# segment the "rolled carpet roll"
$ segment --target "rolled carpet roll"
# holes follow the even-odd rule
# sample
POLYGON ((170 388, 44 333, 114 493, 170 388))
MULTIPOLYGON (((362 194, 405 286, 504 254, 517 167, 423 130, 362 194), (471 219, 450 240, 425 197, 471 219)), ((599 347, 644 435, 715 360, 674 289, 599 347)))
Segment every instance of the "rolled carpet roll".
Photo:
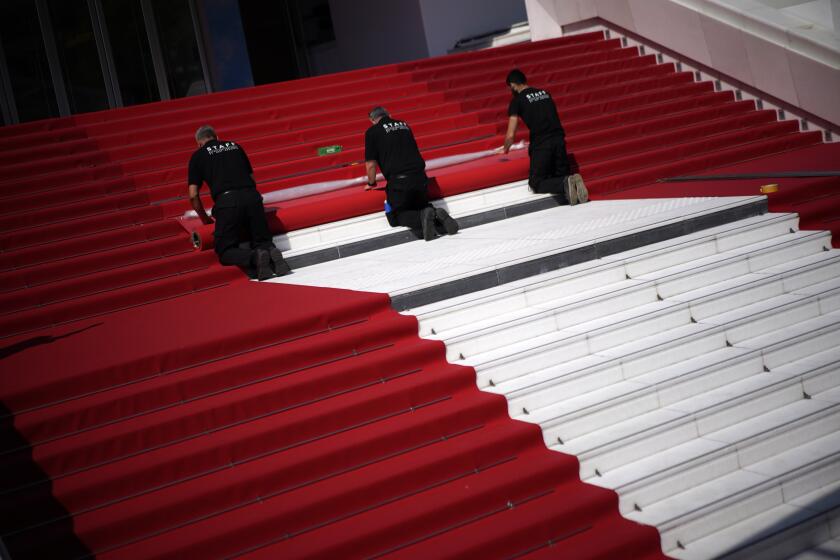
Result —
POLYGON ((213 249, 214 245, 214 238, 213 234, 215 226, 212 224, 206 225, 202 224, 194 229, 191 233, 192 242, 195 248, 201 251, 213 249))
MULTIPOLYGON (((276 220, 277 208, 269 206, 280 202, 302 198, 351 187, 357 187, 368 181, 365 175, 357 178, 319 182, 268 192, 262 194, 271 229, 276 231, 271 219, 276 220)), ((214 245, 213 231, 215 226, 201 224, 194 210, 189 210, 177 219, 183 229, 187 232, 194 247, 200 251, 213 249, 214 245)), ((428 171, 460 164, 502 153, 502 147, 494 149, 442 157, 432 159, 426 162, 426 170, 428 171)), ((510 147, 512 151, 525 149, 527 145, 523 140, 510 147)), ((379 181, 383 179, 381 173, 376 176, 379 181)))
POLYGON ((190 240, 196 250, 202 251, 214 249, 214 239, 213 234, 215 226, 214 224, 205 225, 196 219, 184 219, 182 218, 177 220, 181 226, 187 233, 190 236, 190 240))
MULTIPOLYGON (((267 205, 325 193, 362 185, 367 181, 366 175, 354 178, 335 180, 314 183, 263 193, 263 203, 267 205)), ((502 147, 464 154, 458 154, 431 159, 426 162, 426 172, 468 162, 502 153, 502 147)), ((196 219, 197 215, 194 210, 187 210, 181 218, 183 226, 185 220, 196 219)), ((510 151, 522 150, 527 148, 527 143, 523 140, 511 146, 510 151)), ((380 172, 377 176, 377 180, 385 180, 380 172)), ((209 213, 210 208, 206 208, 209 213)))

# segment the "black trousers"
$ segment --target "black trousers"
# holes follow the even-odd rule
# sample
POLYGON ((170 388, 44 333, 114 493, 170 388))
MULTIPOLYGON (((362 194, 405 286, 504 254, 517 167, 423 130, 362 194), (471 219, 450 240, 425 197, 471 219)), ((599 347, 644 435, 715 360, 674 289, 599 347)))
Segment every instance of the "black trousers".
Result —
POLYGON ((391 227, 401 226, 416 229, 421 228, 420 212, 425 208, 430 207, 428 196, 428 179, 426 175, 422 174, 400 175, 389 179, 386 188, 387 201, 390 209, 385 213, 391 227))
POLYGON ((564 136, 552 136, 543 139, 535 140, 529 145, 530 166, 529 177, 529 185, 534 193, 549 193, 560 194, 564 193, 563 186, 565 177, 571 174, 564 136))
POLYGON ((265 215, 262 197, 256 189, 250 188, 239 190, 229 191, 219 196, 214 203, 212 214, 215 220, 214 239, 215 250, 221 263, 226 266, 233 265, 247 267, 253 264, 252 257, 254 250, 275 248, 265 215), (240 247, 240 242, 246 239, 250 239, 250 249, 240 247))

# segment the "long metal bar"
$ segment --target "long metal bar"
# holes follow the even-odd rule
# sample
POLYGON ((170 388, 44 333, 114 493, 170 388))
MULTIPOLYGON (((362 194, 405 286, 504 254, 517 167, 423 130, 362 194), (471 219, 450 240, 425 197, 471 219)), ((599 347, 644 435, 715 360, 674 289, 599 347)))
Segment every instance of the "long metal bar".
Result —
POLYGON ((701 175, 699 176, 686 176, 658 179, 657 182, 683 182, 713 180, 730 180, 755 179, 794 178, 840 177, 840 171, 794 171, 792 172, 758 173, 750 174, 701 175))
POLYGON ((69 116, 71 113, 65 81, 61 70, 61 66, 48 7, 45 0, 35 0, 36 9, 43 38, 49 67, 57 102, 59 113, 62 116, 69 116))
POLYGON ((100 66, 109 106, 111 108, 122 106, 121 97, 118 86, 115 79, 114 67, 111 48, 109 43, 105 26, 100 0, 87 0, 88 9, 91 21, 92 28, 99 58, 100 66))
POLYGON ((159 90, 161 100, 167 100, 171 99, 171 94, 168 83, 163 55, 155 19, 150 0, 140 0, 141 10, 143 14, 147 36, 149 43, 152 62, 159 90))

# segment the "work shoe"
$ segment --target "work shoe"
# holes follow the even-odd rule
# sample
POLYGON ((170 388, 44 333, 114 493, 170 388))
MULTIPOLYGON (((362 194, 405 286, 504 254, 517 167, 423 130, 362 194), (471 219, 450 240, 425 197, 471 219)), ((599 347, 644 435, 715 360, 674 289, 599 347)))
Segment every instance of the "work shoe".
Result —
POLYGON ((268 251, 264 250, 257 250, 255 260, 257 279, 260 281, 266 280, 271 278, 275 275, 271 267, 271 259, 268 251))
POLYGON ((430 241, 436 238, 437 234, 435 228, 435 209, 426 207, 422 210, 420 216, 423 237, 425 241, 430 241))
POLYGON ((575 178, 576 174, 574 175, 570 175, 563 178, 563 191, 567 201, 569 205, 574 205, 578 204, 578 192, 575 178))
POLYGON ((575 179, 574 180, 576 187, 578 202, 580 205, 589 201, 589 194, 582 177, 580 174, 575 174, 571 176, 575 179))
POLYGON ((283 257, 281 251, 275 248, 273 248, 268 250, 272 267, 276 276, 282 276, 292 272, 290 267, 283 257))
POLYGON ((459 225, 456 220, 451 217, 443 208, 435 208, 435 221, 442 226, 448 235, 453 235, 457 233, 459 229, 459 225))

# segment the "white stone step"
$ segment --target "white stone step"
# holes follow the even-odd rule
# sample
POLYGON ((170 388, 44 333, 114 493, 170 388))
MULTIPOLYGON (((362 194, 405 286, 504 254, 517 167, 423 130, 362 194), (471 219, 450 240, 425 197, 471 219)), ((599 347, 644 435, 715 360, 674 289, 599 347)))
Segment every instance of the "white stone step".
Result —
MULTIPOLYGON (((640 350, 637 346, 658 346, 661 341, 654 337, 649 337, 600 353, 611 358, 623 357, 621 371, 611 362, 596 362, 587 369, 550 368, 495 385, 495 391, 505 393, 508 397, 511 415, 543 426, 547 442, 559 437, 567 441, 580 435, 574 428, 576 421, 587 426, 589 430, 599 428, 600 424, 580 412, 597 405, 603 407, 611 401, 617 408, 607 409, 613 416, 603 421, 613 422, 637 410, 632 406, 627 410, 628 403, 617 399, 626 397, 637 398, 646 404, 635 403, 647 412, 654 406, 667 406, 692 394, 705 393, 730 381, 740 379, 746 373, 737 362, 729 367, 706 368, 706 362, 717 364, 721 361, 713 354, 705 356, 710 347, 698 341, 699 359, 685 360, 686 352, 691 352, 692 345, 679 345, 676 349, 673 367, 658 367, 649 373, 634 377, 639 371, 628 367, 632 360, 627 357, 640 350), (594 383, 589 376, 598 376, 600 383, 594 383)), ((835 352, 836 329, 840 328, 840 316, 817 317, 797 325, 798 336, 768 353, 765 343, 744 344, 743 350, 760 350, 762 354, 787 356, 788 362, 812 355, 817 350, 828 353, 827 359, 835 352), (826 333, 826 328, 835 329, 826 333)), ((749 326, 751 317, 741 317, 731 329, 743 329, 749 326)), ((753 324, 753 330, 769 329, 776 326, 763 317, 759 325, 753 324)), ((662 366, 672 359, 664 355, 657 355, 657 365, 662 366)), ((724 347, 719 340, 710 342, 712 349, 724 347)), ((812 304, 810 317, 819 311, 812 304)), ((758 372, 758 367, 754 365, 748 372, 758 372)), ((729 353, 738 354, 737 349, 731 349, 729 353)), ((699 328, 689 324, 688 329, 699 328)), ((804 310, 808 305, 799 305, 804 310)), ((679 329, 670 331, 679 333, 679 329)))
MULTIPOLYGON (((827 526, 835 505, 810 509, 798 503, 840 480, 840 251, 830 250, 830 237, 826 232, 799 231, 796 215, 765 215, 559 270, 419 308, 421 333, 446 342, 452 360, 475 367, 480 388, 507 396, 511 417, 540 425, 549 448, 578 456, 582 479, 618 491, 621 512, 633 519, 659 527, 665 552, 678 557, 711 558, 732 550, 743 557, 776 533, 790 535, 790 553, 800 552, 806 539, 827 526), (740 536, 730 528, 741 525, 740 536)), ((828 532, 812 545, 831 540, 828 532)))
MULTIPOLYGON (((655 370, 650 373, 608 385, 603 389, 591 391, 572 398, 564 398, 541 408, 536 408, 527 415, 517 415, 517 419, 538 423, 542 426, 547 436, 556 436, 566 440, 572 440, 584 434, 658 408, 665 407, 758 373, 763 373, 760 357, 740 349, 722 348, 655 370)), ((559 389, 575 393, 574 381, 563 385, 559 389)))
MULTIPOLYGON (((681 361, 714 349, 725 347, 725 336, 720 327, 688 324, 599 352, 596 357, 606 358, 602 365, 595 366, 599 371, 607 367, 617 367, 622 379, 628 379, 656 368, 657 364, 664 365, 681 361), (662 361, 655 363, 648 358, 659 351, 671 352, 666 356, 661 356, 662 361)), ((514 408, 539 408, 546 404, 536 404, 540 393, 548 389, 568 382, 576 377, 590 375, 595 372, 577 368, 570 371, 559 370, 566 360, 554 359, 554 353, 564 356, 565 347, 552 348, 540 349, 528 357, 524 369, 516 360, 479 372, 479 376, 486 374, 502 381, 496 383, 498 391, 503 391, 514 408)), ((577 343, 574 352, 580 357, 589 353, 584 334, 582 340, 575 339, 577 343)))
MULTIPOLYGON (((706 259, 704 263, 692 263, 650 273, 636 278, 642 280, 656 280, 659 295, 664 299, 677 296, 706 287, 711 287, 726 280, 758 272, 763 270, 752 263, 748 255, 722 253, 706 259)), ((791 254, 791 258, 799 258, 816 254, 821 250, 823 239, 818 237, 804 237, 799 233, 784 236, 770 241, 787 249, 786 253, 791 254)), ((762 261, 766 264, 770 261, 762 261)))
POLYGON ((840 481, 815 491, 792 502, 785 502, 698 540, 691 542, 683 549, 670 550, 668 555, 681 560, 706 560, 712 558, 726 558, 730 560, 824 560, 840 557, 840 536, 835 536, 840 527, 840 481), (804 505, 798 505, 799 500, 804 500, 804 505), (838 527, 832 531, 833 524, 838 527))
POLYGON ((778 325, 778 329, 752 337, 743 339, 735 343, 737 347, 753 349, 763 349, 765 365, 772 370, 784 364, 802 359, 814 354, 828 350, 836 346, 840 340, 840 312, 834 311, 808 320, 787 325, 783 324, 778 325))
MULTIPOLYGON (((468 324, 475 316, 471 309, 486 301, 495 303, 486 316, 505 312, 508 308, 546 300, 540 294, 552 291, 553 283, 572 282, 558 290, 562 293, 573 293, 578 291, 580 286, 591 288, 624 280, 626 276, 623 269, 625 261, 636 264, 649 263, 647 268, 658 269, 679 262, 686 262, 697 256, 698 251, 722 251, 794 231, 798 226, 798 217, 794 214, 765 214, 743 220, 722 225, 685 236, 573 266, 527 278, 495 288, 434 303, 414 310, 421 324, 421 335, 426 336, 434 327, 436 331, 442 331, 457 325, 468 324), (520 296, 527 293, 525 304, 520 296)), ((557 297, 549 294, 548 300, 557 297)))
MULTIPOLYGON (((649 286, 642 286, 635 289, 622 290, 619 297, 612 293, 565 306, 538 316, 534 319, 535 324, 564 333, 570 336, 586 334, 589 352, 595 353, 614 346, 618 341, 627 342, 692 322, 687 304, 658 301, 654 289, 649 286)), ((451 345, 454 353, 470 355, 470 351, 495 349, 498 353, 508 344, 529 338, 521 334, 525 327, 520 323, 511 328, 505 324, 475 335, 452 339, 445 339, 447 346, 451 345)), ((477 355, 472 364, 480 367, 489 360, 477 355)), ((519 352, 525 351, 527 347, 518 347, 519 352)))
MULTIPOLYGON (((553 329, 569 328, 576 323, 585 323, 608 315, 613 311, 625 310, 652 301, 651 287, 624 281, 538 305, 549 309, 542 311, 533 307, 522 307, 488 318, 489 310, 476 322, 467 324, 451 330, 437 333, 434 337, 446 341, 450 360, 469 358, 465 363, 479 367, 489 361, 497 360, 505 353, 501 345, 511 341, 516 342, 532 339, 548 333, 553 329), (483 352, 490 352, 487 356, 475 355, 483 352)), ((781 276, 764 275, 756 276, 749 272, 744 275, 726 280, 705 288, 674 296, 679 301, 691 302, 701 315, 730 307, 730 300, 735 299, 743 305, 750 302, 760 302, 781 294, 783 287, 781 276)), ((526 343, 510 349, 518 354, 538 345, 545 344, 548 340, 541 338, 533 344, 526 343)), ((743 269, 733 268, 733 272, 743 272, 743 269)), ((615 340, 624 340, 617 333, 615 340)))
POLYGON ((691 302, 693 316, 698 320, 725 312, 736 307, 743 306, 785 293, 797 293, 809 286, 817 284, 836 277, 840 274, 840 250, 812 255, 787 264, 781 267, 775 267, 724 280, 720 282, 675 295, 670 298, 679 301, 691 302))
MULTIPOLYGON (((408 228, 391 228, 382 212, 365 215, 311 227, 276 236, 273 242, 283 251, 285 256, 290 257, 322 249, 401 231, 408 228)), ((455 218, 548 197, 549 195, 535 195, 529 189, 526 180, 516 182, 435 200, 432 204, 443 207, 455 218)))
MULTIPOLYGON (((605 335, 589 329, 589 352, 621 361, 620 371, 613 362, 597 361, 590 365, 591 371, 579 368, 557 368, 558 363, 549 363, 550 354, 538 353, 532 361, 546 360, 547 366, 540 370, 523 373, 522 365, 515 361, 506 367, 501 366, 479 374, 480 383, 493 381, 495 391, 508 395, 511 414, 517 416, 528 410, 530 417, 521 419, 542 424, 547 429, 558 423, 563 424, 569 419, 559 418, 577 409, 565 401, 608 383, 630 380, 634 383, 624 384, 628 393, 633 393, 646 386, 656 386, 657 400, 663 407, 691 391, 707 391, 724 383, 726 378, 718 382, 719 372, 703 370, 706 363, 717 363, 715 353, 705 357, 703 353, 721 346, 720 332, 724 332, 723 346, 743 340, 738 335, 745 333, 758 334, 770 331, 790 322, 802 323, 796 328, 803 333, 808 333, 806 338, 795 339, 770 355, 787 356, 791 362, 816 349, 830 350, 831 333, 823 333, 826 324, 840 326, 840 317, 819 318, 818 295, 790 301, 783 296, 759 305, 749 306, 754 313, 727 314, 729 321, 716 321, 722 331, 691 326, 683 307, 669 307, 652 314, 641 308, 638 315, 620 314, 632 320, 624 330, 636 328, 639 338, 623 345, 608 347, 603 341, 622 329, 615 324, 607 326, 605 335), (693 341, 686 346, 679 345, 669 353, 656 352, 651 356, 645 354, 633 361, 631 356, 652 347, 656 348, 668 339, 657 338, 654 334, 669 331, 666 336, 688 331, 699 331, 719 337, 708 341, 693 341), (699 348, 700 358, 695 365, 690 357, 691 348, 699 348), (592 375, 602 378, 602 384, 596 384, 586 378, 592 375), (652 331, 638 320, 647 316, 647 324, 658 330, 652 331), (649 373, 640 375, 645 365, 655 367, 649 373), (677 364, 673 367, 665 367, 670 363, 677 364), (494 377, 483 378, 484 373, 494 377), (699 374, 688 374, 700 370, 699 374)), ((579 357, 583 350, 581 341, 577 340, 574 357, 579 357)), ((575 402, 600 402, 597 394, 575 402)), ((744 349, 762 349, 766 346, 746 343, 744 349)))
POLYGON ((823 281, 808 285, 792 291, 791 293, 806 295, 829 293, 833 293, 835 290, 840 289, 840 275, 823 281))
POLYGON ((534 391, 553 386, 566 380, 574 380, 581 394, 622 380, 620 361, 601 356, 587 353, 577 358, 563 361, 543 370, 529 371, 532 375, 523 374, 517 377, 506 378, 505 375, 512 375, 512 367, 506 367, 497 372, 489 371, 483 376, 479 372, 479 385, 485 383, 490 385, 483 390, 500 394, 507 394, 512 417, 523 413, 524 404, 528 401, 514 401, 514 390, 522 389, 522 395, 531 395, 534 391), (492 379, 501 379, 498 384, 492 379))
MULTIPOLYGON (((836 403, 840 403, 840 387, 836 387, 817 393, 812 394, 812 399, 815 400, 834 404, 836 403)), ((836 378, 839 370, 835 368, 833 377, 836 378)))
POLYGON ((777 476, 772 469, 786 468, 777 475, 818 460, 831 449, 840 452, 840 444, 835 424, 840 418, 840 411, 835 405, 819 409, 812 405, 794 402, 786 415, 780 414, 763 418, 769 422, 775 421, 779 424, 772 429, 769 423, 766 430, 759 434, 746 434, 742 440, 726 442, 709 436, 697 438, 648 456, 598 476, 587 479, 590 483, 616 490, 620 496, 621 512, 639 511, 675 494, 742 468, 772 477, 777 476), (791 455, 786 454, 791 440, 802 444, 799 452, 791 455), (803 413, 809 410, 816 412, 797 421, 788 422, 792 414, 803 413), (762 452, 766 453, 773 448, 770 456, 761 461, 750 463, 762 452))
POLYGON ((721 515, 711 524, 707 523, 706 514, 710 511, 722 512, 726 506, 731 506, 733 496, 739 495, 739 507, 748 514, 753 514, 782 503, 781 489, 771 484, 767 477, 741 470, 736 470, 707 483, 694 487, 669 498, 647 506, 641 511, 628 512, 625 516, 637 522, 656 526, 660 529, 663 551, 668 552, 676 548, 686 546, 691 542, 736 522, 737 517, 733 515, 721 515), (750 501, 743 498, 746 494, 752 494, 750 501))
MULTIPOLYGON (((812 491, 819 489, 826 473, 840 472, 840 458, 832 447, 819 460, 802 465, 772 477, 742 469, 729 473, 633 512, 627 513, 626 517, 642 523, 653 524, 660 529, 663 550, 667 553, 675 549, 689 548, 692 542, 785 503, 785 490, 795 487, 812 491), (813 476, 814 472, 823 473, 823 477, 813 476)), ((798 450, 794 448, 787 453, 794 453, 798 450)))
POLYGON ((801 430, 796 438, 788 436, 780 450, 768 450, 766 440, 755 446, 763 448, 740 454, 742 458, 742 468, 773 478, 780 478, 786 473, 796 470, 802 471, 803 475, 794 480, 789 481, 783 488, 786 502, 832 483, 840 482, 840 426, 840 413, 829 417, 825 417, 807 430, 801 430), (767 456, 759 461, 750 463, 750 459, 757 453, 763 453, 767 456), (821 464, 826 468, 817 468, 821 464), (810 470, 804 468, 811 465, 810 470))
POLYGON ((491 351, 485 352, 456 363, 473 366, 477 373, 477 382, 479 387, 492 386, 541 370, 549 366, 560 364, 588 356, 590 352, 585 335, 570 333, 563 331, 555 331, 530 339, 503 346, 491 351))
POLYGON ((730 344, 736 344, 741 341, 776 330, 781 326, 798 323, 819 316, 821 311, 818 297, 814 296, 791 294, 783 294, 766 298, 739 307, 729 308, 721 313, 700 318, 697 322, 704 324, 727 326, 727 339, 730 344))
MULTIPOLYGON (((561 281, 546 282, 541 286, 488 295, 484 299, 465 302, 459 310, 452 306, 447 308, 446 319, 434 322, 433 318, 443 319, 442 313, 420 314, 421 335, 427 335, 434 329, 436 336, 450 340, 467 332, 474 324, 478 330, 493 324, 503 324, 511 320, 519 320, 528 315, 523 309, 531 307, 552 308, 566 304, 578 293, 585 295, 592 289, 609 286, 621 287, 620 283, 626 276, 635 277, 631 270, 632 262, 625 265, 625 277, 613 267, 589 267, 571 274, 561 281), (456 316, 466 316, 457 322, 456 316)), ((748 274, 751 268, 748 255, 770 248, 786 247, 797 256, 815 253, 823 248, 825 235, 821 232, 790 233, 755 244, 736 248, 724 253, 715 253, 705 258, 702 267, 696 261, 653 271, 638 278, 656 282, 660 296, 665 297, 729 277, 748 274)), ((714 238, 706 244, 714 246, 714 238)), ((657 262, 668 265, 660 258, 657 262)))
MULTIPOLYGON (((475 362, 479 372, 479 382, 481 386, 493 384, 498 387, 497 391, 504 392, 512 397, 518 386, 544 382, 550 376, 541 371, 517 383, 509 384, 510 380, 532 372, 542 364, 544 370, 556 364, 550 360, 577 358, 583 354, 583 341, 573 337, 545 337, 515 345, 511 348, 500 346, 505 341, 502 334, 494 343, 495 349, 483 361, 481 356, 476 357, 475 362), (573 347, 548 349, 547 347, 560 341, 574 341, 573 347), (541 350, 523 361, 523 354, 536 348, 541 350), (507 361, 493 364, 499 357, 507 354, 507 361)), ((676 311, 666 315, 652 314, 646 318, 646 307, 644 306, 567 329, 571 333, 588 332, 589 351, 612 357, 629 354, 627 344, 649 346, 649 342, 636 338, 652 334, 661 326, 663 331, 687 323, 684 317, 680 318, 681 308, 667 306, 668 302, 661 302, 664 308, 676 311), (631 342, 615 346, 614 341, 627 340, 631 342), (645 323, 654 327, 653 331, 645 330, 645 323), (674 322, 659 320, 670 317, 674 322)), ((727 340, 730 344, 740 342, 745 337, 765 333, 782 325, 798 322, 815 317, 821 311, 818 302, 825 294, 815 294, 811 296, 797 296, 783 295, 753 304, 709 319, 708 324, 726 326, 727 340)), ((824 337, 810 342, 810 347, 825 342, 824 337)), ((820 320, 824 323, 834 323, 832 319, 820 320)), ((647 308, 654 309, 658 306, 648 304, 647 308)), ((810 332, 811 328, 806 326, 805 330, 810 332)), ((518 404, 511 409, 519 409, 518 404)))
POLYGON ((519 341, 534 335, 527 325, 545 325, 541 333, 565 328, 571 324, 607 315, 613 310, 627 309, 644 303, 657 301, 655 288, 630 280, 624 280, 617 283, 597 287, 584 291, 573 292, 553 302, 554 308, 544 305, 524 305, 510 311, 483 318, 477 317, 468 324, 442 331, 428 338, 446 341, 449 356, 461 354, 471 356, 492 348, 497 348, 499 343, 519 341))
MULTIPOLYGON (((664 388, 658 392, 639 390, 632 400, 625 396, 624 402, 604 403, 595 410, 570 412, 556 425, 544 425, 544 435, 547 443, 566 442, 560 449, 571 450, 578 448, 582 464, 582 476, 590 476, 597 470, 604 477, 616 469, 657 452, 659 448, 656 439, 666 435, 657 428, 669 428, 665 424, 659 425, 637 421, 647 414, 661 408, 673 413, 664 420, 677 426, 674 420, 687 421, 691 418, 696 424, 693 437, 702 437, 711 429, 747 421, 751 415, 772 412, 774 407, 804 400, 799 375, 785 376, 755 372, 756 363, 747 362, 747 366, 734 362, 729 369, 719 371, 718 385, 727 373, 736 372, 744 378, 727 386, 730 390, 718 391, 714 389, 702 394, 703 382, 711 384, 707 376, 696 375, 694 388, 703 398, 704 407, 692 413, 685 404, 691 397, 677 403, 672 407, 661 405, 654 399, 664 393, 664 388), (638 449, 641 454, 629 450, 622 457, 621 452, 622 439, 614 433, 624 421, 630 421, 624 432, 636 436, 623 442, 638 449), (731 398, 735 391, 742 392, 739 396, 752 395, 756 402, 744 403, 743 399, 731 398), (606 447, 612 455, 604 459, 597 446, 606 447), (587 440, 586 435, 594 432, 600 436, 587 440), (717 396, 717 402, 710 399, 711 395, 717 396), (599 434, 604 428, 608 432, 599 434)), ((823 409, 835 403, 820 401, 800 406, 812 409, 823 409)), ((616 390, 612 384, 601 394, 605 397, 616 390)), ((684 384, 672 383, 670 389, 684 389, 684 384)), ((624 475, 616 474, 618 485, 624 475)), ((737 433, 746 433, 746 424, 737 433)), ((725 432, 717 438, 723 440, 725 432)), ((673 445, 676 440, 670 439, 673 445)))
POLYGON ((572 296, 584 291, 593 290, 627 280, 622 265, 613 263, 605 265, 600 259, 561 269, 562 275, 555 273, 548 273, 555 278, 542 282, 538 282, 533 286, 521 286, 522 282, 516 282, 488 290, 465 295, 426 306, 417 316, 420 323, 420 335, 425 336, 441 333, 464 326, 468 327, 474 322, 493 318, 499 315, 541 303, 546 299, 541 294, 551 293, 550 299, 572 296))
MULTIPOLYGON (((840 558, 840 536, 837 536, 816 546, 813 546, 804 551, 789 558, 789 560, 823 560, 840 558)), ((809 533, 806 537, 804 546, 807 546, 814 542, 814 537, 809 533)), ((840 518, 840 513, 834 512, 834 519, 840 518)), ((768 560, 773 560, 773 558, 768 556, 768 560)))
MULTIPOLYGON (((748 431, 750 419, 780 410, 793 403, 800 411, 821 410, 840 401, 840 364, 830 356, 823 356, 826 361, 821 365, 811 359, 790 364, 775 372, 748 375, 743 379, 696 395, 664 407, 606 427, 579 437, 563 439, 563 434, 545 435, 546 443, 552 448, 577 455, 581 461, 581 477, 604 476, 619 468, 691 440, 715 432, 722 438, 727 434, 720 431, 735 424, 748 431), (810 400, 803 399, 803 392, 809 395, 818 395, 810 400)), ((753 373, 761 367, 760 352, 728 360, 729 367, 719 369, 725 371, 741 366, 747 372, 753 373)))
POLYGON ((766 214, 727 224, 678 238, 661 242, 607 257, 603 260, 610 262, 616 261, 628 263, 628 271, 632 278, 657 270, 689 262, 695 259, 734 249, 797 231, 798 227, 798 217, 794 214, 766 214))
MULTIPOLYGON (((685 311, 685 307, 667 301, 648 304, 560 331, 555 335, 522 341, 509 346, 501 346, 505 340, 503 334, 499 334, 492 351, 474 356, 465 362, 475 366, 479 374, 479 384, 483 386, 491 384, 498 386, 517 377, 546 368, 583 355, 584 341, 572 335, 585 332, 587 336, 586 346, 589 351, 613 358, 630 354, 667 341, 654 339, 645 342, 644 337, 653 335, 682 326, 687 328, 688 332, 703 331, 702 327, 690 327, 691 318, 685 311), (570 346, 558 348, 552 346, 561 342, 570 346)), ((505 393, 511 393, 523 385, 531 385, 551 377, 540 373, 536 377, 506 386, 505 393)), ((676 348, 675 352, 679 358, 680 350, 676 348)))
POLYGON ((459 295, 471 290, 470 283, 479 279, 490 284, 507 282, 517 275, 540 269, 545 258, 546 267, 560 266, 560 256, 584 250, 600 244, 615 246, 642 232, 659 231, 666 236, 668 226, 733 211, 752 212, 764 201, 759 197, 728 197, 724 198, 682 198, 647 200, 597 201, 572 207, 561 206, 464 229, 455 236, 444 236, 431 243, 417 242, 384 248, 340 259, 340 267, 333 262, 315 264, 296 270, 294 274, 270 280, 273 282, 386 292, 402 306, 417 307, 428 301, 446 298, 446 293, 459 295))

